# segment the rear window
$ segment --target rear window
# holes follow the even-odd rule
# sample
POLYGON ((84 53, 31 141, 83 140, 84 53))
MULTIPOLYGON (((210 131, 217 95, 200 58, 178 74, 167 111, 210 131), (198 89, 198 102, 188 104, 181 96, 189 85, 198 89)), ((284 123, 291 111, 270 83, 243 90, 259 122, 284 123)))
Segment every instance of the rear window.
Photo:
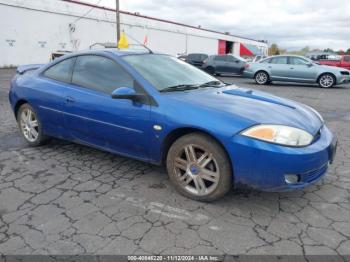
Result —
POLYGON ((204 54, 189 54, 188 56, 188 60, 189 59, 197 61, 200 61, 205 60, 208 56, 204 54))
POLYGON ((346 62, 350 62, 350 56, 344 56, 343 61, 346 62))
POLYGON ((76 58, 74 57, 75 58, 66 59, 52 66, 45 71, 44 70, 43 76, 52 79, 59 81, 65 82, 69 83, 71 80, 73 65, 74 67, 74 62, 76 58))
POLYGON ((266 58, 268 59, 260 60, 259 63, 270 63, 271 59, 272 58, 266 58))

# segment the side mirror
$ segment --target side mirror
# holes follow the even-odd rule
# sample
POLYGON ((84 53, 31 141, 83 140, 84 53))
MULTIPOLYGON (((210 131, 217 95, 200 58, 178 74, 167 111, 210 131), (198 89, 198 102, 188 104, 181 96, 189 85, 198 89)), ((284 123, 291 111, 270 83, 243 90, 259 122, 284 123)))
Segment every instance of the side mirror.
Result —
POLYGON ((311 67, 315 64, 311 63, 308 63, 307 66, 309 67, 311 67))
POLYGON ((143 102, 146 97, 145 95, 141 94, 137 94, 135 90, 133 88, 127 87, 121 87, 116 89, 112 92, 111 97, 114 99, 126 99, 131 100, 135 102, 143 102))

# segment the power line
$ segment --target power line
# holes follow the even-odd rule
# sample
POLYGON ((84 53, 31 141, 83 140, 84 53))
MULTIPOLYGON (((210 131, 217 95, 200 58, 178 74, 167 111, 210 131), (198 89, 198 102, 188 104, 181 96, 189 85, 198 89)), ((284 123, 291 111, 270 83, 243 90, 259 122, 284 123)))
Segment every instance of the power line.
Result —
POLYGON ((95 6, 91 7, 91 9, 90 9, 83 15, 77 18, 72 24, 74 24, 80 20, 81 19, 87 16, 95 7, 100 4, 102 0, 98 0, 95 5, 95 6))

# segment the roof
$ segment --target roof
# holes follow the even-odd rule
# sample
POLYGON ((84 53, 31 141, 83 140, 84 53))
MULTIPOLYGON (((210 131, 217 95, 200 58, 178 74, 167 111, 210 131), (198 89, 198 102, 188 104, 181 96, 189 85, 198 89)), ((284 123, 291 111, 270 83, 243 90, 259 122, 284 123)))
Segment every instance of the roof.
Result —
MULTIPOLYGON (((200 27, 193 26, 181 23, 163 19, 148 16, 137 14, 139 13, 134 13, 120 10, 119 13, 142 18, 158 21, 172 24, 186 27, 204 31, 209 32, 220 34, 227 36, 231 36, 240 38, 253 41, 261 42, 266 44, 266 42, 262 40, 258 40, 250 38, 240 36, 213 30, 200 27)), ((89 3, 76 0, 62 0, 62 1, 86 6, 95 8, 109 11, 116 12, 116 9, 112 8, 110 8, 89 3)))
POLYGON ((108 48, 106 49, 100 49, 96 50, 92 49, 91 51, 100 51, 105 52, 112 53, 118 56, 132 55, 137 54, 147 54, 151 53, 147 50, 137 49, 124 49, 112 48, 108 48))

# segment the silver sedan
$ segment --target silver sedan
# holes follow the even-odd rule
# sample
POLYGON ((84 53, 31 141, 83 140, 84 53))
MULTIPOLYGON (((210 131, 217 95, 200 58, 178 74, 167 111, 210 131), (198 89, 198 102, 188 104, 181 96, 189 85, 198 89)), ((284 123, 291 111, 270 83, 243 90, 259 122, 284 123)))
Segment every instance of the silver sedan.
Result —
POLYGON ((316 64, 313 61, 301 56, 283 55, 278 56, 272 56, 255 63, 247 64, 244 73, 244 77, 255 79, 256 83, 263 85, 271 83, 273 81, 293 82, 304 83, 318 83, 320 87, 326 88, 330 88, 336 85, 350 82, 350 71, 345 69, 335 67, 316 64))

